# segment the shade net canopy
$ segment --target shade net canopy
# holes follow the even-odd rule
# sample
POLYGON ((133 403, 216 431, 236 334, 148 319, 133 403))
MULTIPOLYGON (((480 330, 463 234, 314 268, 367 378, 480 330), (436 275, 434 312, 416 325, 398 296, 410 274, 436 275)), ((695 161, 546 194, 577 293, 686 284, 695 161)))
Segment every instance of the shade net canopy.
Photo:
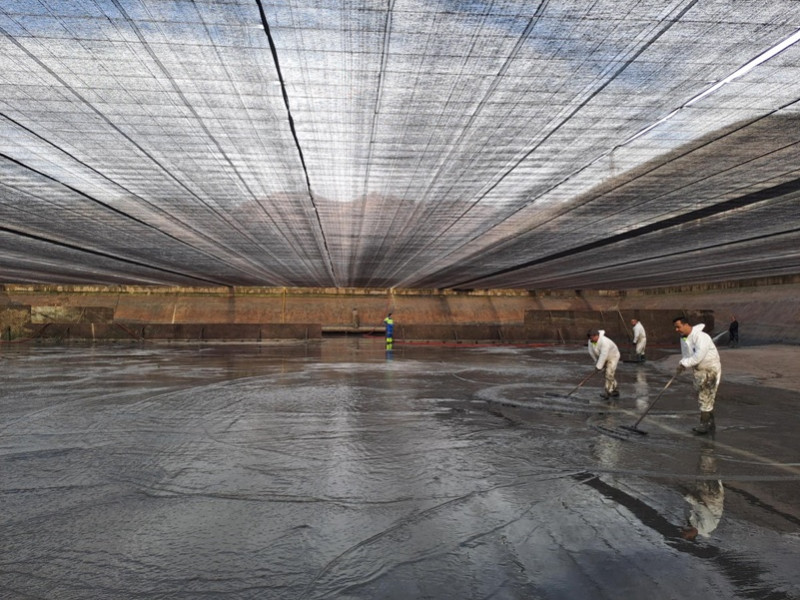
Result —
POLYGON ((800 273, 800 4, 794 0, 600 0, 589 2, 550 0, 2 0, 0 12, 0 278, 4 282, 180 285, 450 288, 631 288, 800 273))

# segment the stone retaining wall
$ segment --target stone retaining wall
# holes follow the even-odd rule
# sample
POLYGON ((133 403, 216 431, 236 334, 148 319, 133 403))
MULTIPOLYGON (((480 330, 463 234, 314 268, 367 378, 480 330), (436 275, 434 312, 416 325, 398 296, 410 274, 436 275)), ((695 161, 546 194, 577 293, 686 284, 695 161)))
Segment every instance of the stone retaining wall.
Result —
POLYGON ((90 339, 314 339, 327 333, 361 333, 365 330, 380 335, 385 314, 392 312, 396 325, 395 340, 414 339, 509 342, 540 341, 567 343, 584 342, 587 328, 605 328, 612 338, 628 339, 630 318, 637 315, 646 327, 650 343, 675 344, 671 318, 685 312, 706 321, 712 334, 726 330, 732 313, 740 320, 741 343, 800 343, 800 281, 788 277, 785 281, 758 281, 633 291, 573 290, 496 290, 463 292, 435 290, 248 288, 173 288, 130 286, 86 286, 0 285, 0 338, 4 341, 47 336, 90 339))

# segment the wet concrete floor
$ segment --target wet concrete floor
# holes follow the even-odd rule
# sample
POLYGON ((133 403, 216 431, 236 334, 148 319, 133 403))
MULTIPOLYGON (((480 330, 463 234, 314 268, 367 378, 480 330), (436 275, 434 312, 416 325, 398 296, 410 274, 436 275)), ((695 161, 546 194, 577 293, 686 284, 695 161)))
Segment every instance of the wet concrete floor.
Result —
POLYGON ((1 356, 0 488, 0 598, 13 599, 275 598, 432 599, 800 598, 800 473, 798 393, 727 382, 723 374, 714 440, 691 435, 698 413, 688 373, 669 387, 639 426, 645 436, 618 427, 633 424, 672 376, 657 362, 619 365, 621 399, 610 404, 599 397, 600 376, 566 396, 593 367, 584 348, 400 346, 386 354, 381 338, 341 338, 306 344, 53 347, 3 347, 1 356))

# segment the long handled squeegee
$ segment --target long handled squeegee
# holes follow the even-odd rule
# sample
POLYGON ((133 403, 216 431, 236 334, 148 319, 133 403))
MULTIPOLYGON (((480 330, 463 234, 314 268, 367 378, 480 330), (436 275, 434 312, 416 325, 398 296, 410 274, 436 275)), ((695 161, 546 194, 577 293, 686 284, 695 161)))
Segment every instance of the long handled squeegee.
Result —
POLYGON ((566 397, 570 396, 581 387, 598 372, 600 371, 596 369, 595 369, 587 376, 573 389, 567 394, 566 393, 566 397))
POLYGON ((667 383, 657 396, 635 423, 631 426, 625 425, 621 425, 620 428, 642 435, 645 435, 649 432, 638 429, 639 424, 650 411, 667 389, 678 376, 677 372, 667 383))

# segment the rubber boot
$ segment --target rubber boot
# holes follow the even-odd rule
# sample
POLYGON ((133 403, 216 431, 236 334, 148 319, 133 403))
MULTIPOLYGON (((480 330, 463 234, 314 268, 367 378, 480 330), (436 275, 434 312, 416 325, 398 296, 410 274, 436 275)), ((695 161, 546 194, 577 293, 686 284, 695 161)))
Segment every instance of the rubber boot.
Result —
POLYGON ((698 435, 703 435, 707 434, 714 428, 713 421, 713 413, 709 411, 710 412, 701 411, 701 422, 699 426, 693 428, 693 432, 698 435))
POLYGON ((616 398, 620 397, 618 396, 620 395, 618 390, 616 388, 614 391, 610 393, 610 396, 616 398))

